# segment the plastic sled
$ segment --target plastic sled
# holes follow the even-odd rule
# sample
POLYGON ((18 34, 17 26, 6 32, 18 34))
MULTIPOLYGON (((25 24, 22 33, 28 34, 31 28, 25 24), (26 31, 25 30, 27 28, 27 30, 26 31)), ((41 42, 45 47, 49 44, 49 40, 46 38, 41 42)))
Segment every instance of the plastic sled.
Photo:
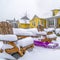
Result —
POLYGON ((54 43, 50 42, 52 43, 46 42, 36 41, 35 39, 34 44, 36 46, 38 46, 46 48, 56 48, 60 45, 58 43, 54 43))

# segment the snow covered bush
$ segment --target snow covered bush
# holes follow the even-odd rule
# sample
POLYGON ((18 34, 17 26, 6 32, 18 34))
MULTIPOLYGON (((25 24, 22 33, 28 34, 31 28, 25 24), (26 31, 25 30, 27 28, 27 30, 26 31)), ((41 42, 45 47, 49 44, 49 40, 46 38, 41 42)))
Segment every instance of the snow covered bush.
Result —
POLYGON ((60 28, 57 28, 55 31, 56 34, 60 36, 60 28))

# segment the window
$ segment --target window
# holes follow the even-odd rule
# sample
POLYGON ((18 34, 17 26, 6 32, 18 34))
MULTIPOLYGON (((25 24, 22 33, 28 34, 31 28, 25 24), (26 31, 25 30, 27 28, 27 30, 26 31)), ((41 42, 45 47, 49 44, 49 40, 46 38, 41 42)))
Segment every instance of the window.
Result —
POLYGON ((47 26, 52 27, 54 26, 54 20, 49 20, 48 23, 49 25, 47 26))
POLYGON ((54 20, 50 20, 52 21, 49 21, 49 25, 54 25, 54 20))
POLYGON ((32 22, 32 25, 35 26, 35 22, 32 22))
POLYGON ((38 22, 38 25, 40 25, 40 19, 38 22))
POLYGON ((42 23, 43 26, 44 24, 44 20, 43 19, 41 23, 42 23))

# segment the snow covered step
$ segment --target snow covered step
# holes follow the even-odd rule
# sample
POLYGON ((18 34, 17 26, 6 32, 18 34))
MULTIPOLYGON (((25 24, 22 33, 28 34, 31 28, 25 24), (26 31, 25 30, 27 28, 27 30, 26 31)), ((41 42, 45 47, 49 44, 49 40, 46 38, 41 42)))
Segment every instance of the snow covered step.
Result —
POLYGON ((0 33, 0 40, 5 41, 17 41, 17 37, 18 36, 9 34, 3 35, 1 35, 0 33))
POLYGON ((22 39, 18 41, 17 40, 17 45, 24 47, 30 45, 34 43, 33 38, 32 37, 29 37, 22 39))

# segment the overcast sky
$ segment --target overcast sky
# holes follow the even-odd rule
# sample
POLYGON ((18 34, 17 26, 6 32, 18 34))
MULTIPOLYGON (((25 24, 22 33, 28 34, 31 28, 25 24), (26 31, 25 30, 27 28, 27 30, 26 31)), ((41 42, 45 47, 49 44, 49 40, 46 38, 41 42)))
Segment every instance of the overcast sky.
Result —
POLYGON ((13 19, 15 17, 17 19, 19 19, 26 14, 26 11, 28 16, 30 18, 32 18, 34 14, 37 14, 39 17, 44 14, 53 9, 60 8, 60 0, 0 0, 0 20, 13 19))

